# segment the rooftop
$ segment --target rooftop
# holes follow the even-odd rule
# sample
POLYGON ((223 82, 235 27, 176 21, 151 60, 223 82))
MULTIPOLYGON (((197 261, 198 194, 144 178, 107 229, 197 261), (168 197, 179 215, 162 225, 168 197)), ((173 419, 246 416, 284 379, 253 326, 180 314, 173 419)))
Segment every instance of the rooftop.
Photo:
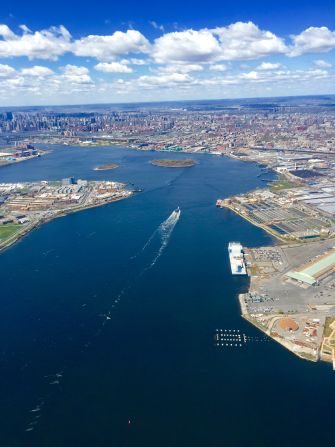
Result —
POLYGON ((329 270, 335 267, 335 248, 331 252, 323 256, 314 262, 310 263, 303 269, 299 271, 290 271, 286 273, 287 277, 303 282, 307 284, 312 285, 316 283, 318 278, 324 273, 329 270))

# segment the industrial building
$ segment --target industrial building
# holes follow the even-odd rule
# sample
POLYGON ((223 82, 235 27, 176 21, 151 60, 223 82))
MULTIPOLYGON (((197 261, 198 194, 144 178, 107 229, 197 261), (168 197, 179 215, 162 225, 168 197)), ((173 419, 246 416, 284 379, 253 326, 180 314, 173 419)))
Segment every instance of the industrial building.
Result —
POLYGON ((294 271, 290 271, 286 273, 287 277, 294 280, 307 285, 315 285, 321 279, 327 276, 335 270, 335 248, 332 251, 321 256, 312 261, 306 265, 303 269, 294 271))

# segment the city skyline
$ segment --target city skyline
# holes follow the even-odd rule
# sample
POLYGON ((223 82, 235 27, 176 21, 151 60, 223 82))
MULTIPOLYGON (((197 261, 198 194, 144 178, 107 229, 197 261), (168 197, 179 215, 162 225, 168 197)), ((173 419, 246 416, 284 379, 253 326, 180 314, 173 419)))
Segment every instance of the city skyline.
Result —
POLYGON ((335 31, 331 24, 335 15, 334 6, 325 1, 319 2, 317 11, 303 2, 293 6, 283 1, 279 7, 271 5, 267 11, 261 1, 253 3, 252 7, 242 0, 233 5, 210 1, 199 16, 200 5, 197 1, 191 11, 173 1, 168 8, 152 8, 152 2, 144 2, 140 8, 127 2, 109 7, 102 2, 93 10, 83 2, 70 5, 60 2, 53 16, 45 15, 41 1, 33 1, 29 8, 20 2, 0 15, 0 98, 2 106, 49 105, 211 99, 332 94, 335 77, 335 31), (304 9, 303 18, 297 13, 304 9))

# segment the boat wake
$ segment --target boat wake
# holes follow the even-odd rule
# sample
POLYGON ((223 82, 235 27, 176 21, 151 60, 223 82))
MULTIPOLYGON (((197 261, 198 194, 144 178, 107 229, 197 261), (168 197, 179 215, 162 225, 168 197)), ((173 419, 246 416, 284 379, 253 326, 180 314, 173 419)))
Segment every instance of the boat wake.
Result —
POLYGON ((162 243, 162 252, 166 246, 169 238, 176 224, 180 217, 181 212, 179 208, 173 211, 169 217, 163 222, 159 226, 152 234, 139 252, 129 259, 135 259, 149 247, 154 240, 157 235, 159 235, 161 239, 162 243))
MULTIPOLYGON (((161 244, 159 249, 156 255, 148 267, 145 268, 144 271, 151 269, 156 263, 160 257, 167 246, 173 231, 180 217, 180 210, 179 208, 173 211, 169 217, 160 225, 156 231, 160 238, 161 244)), ((148 243, 151 240, 149 239, 148 243)), ((148 242, 146 245, 147 246, 148 242)))
MULTIPOLYGON (((133 288, 137 281, 149 270, 156 264, 166 248, 168 244, 174 229, 180 217, 181 211, 178 207, 167 219, 160 224, 150 237, 141 250, 134 258, 145 252, 147 248, 156 243, 158 239, 159 245, 158 250, 154 250, 154 256, 139 273, 128 282, 113 299, 111 306, 97 316, 101 319, 96 331, 81 347, 80 352, 84 352, 92 345, 93 341, 99 337, 113 316, 113 312, 120 302, 126 292, 133 288)), ((49 390, 29 412, 30 416, 30 420, 28 424, 25 428, 25 432, 31 432, 37 429, 41 415, 42 408, 51 396, 49 390)), ((44 380, 48 381, 47 386, 55 387, 55 391, 59 388, 63 376, 64 369, 54 374, 49 374, 44 376, 44 380)), ((86 302, 81 307, 86 307, 86 302)))
POLYGON ((154 266, 164 251, 168 244, 173 231, 180 217, 181 212, 179 207, 173 211, 169 217, 159 225, 138 253, 130 259, 133 259, 139 257, 141 253, 145 252, 148 247, 159 239, 159 246, 158 251, 156 251, 153 259, 134 277, 123 287, 114 300, 110 310, 105 313, 98 315, 103 318, 102 325, 98 329, 94 337, 98 337, 101 333, 104 327, 111 318, 112 312, 119 303, 124 294, 129 291, 144 274, 154 266))

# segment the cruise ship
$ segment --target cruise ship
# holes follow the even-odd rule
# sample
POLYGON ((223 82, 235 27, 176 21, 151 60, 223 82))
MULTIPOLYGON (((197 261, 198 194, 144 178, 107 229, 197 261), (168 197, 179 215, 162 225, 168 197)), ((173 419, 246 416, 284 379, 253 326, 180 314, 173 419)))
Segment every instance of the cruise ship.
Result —
POLYGON ((242 246, 239 242, 230 242, 228 246, 229 257, 230 261, 231 269, 233 275, 245 275, 247 274, 246 269, 242 246))

